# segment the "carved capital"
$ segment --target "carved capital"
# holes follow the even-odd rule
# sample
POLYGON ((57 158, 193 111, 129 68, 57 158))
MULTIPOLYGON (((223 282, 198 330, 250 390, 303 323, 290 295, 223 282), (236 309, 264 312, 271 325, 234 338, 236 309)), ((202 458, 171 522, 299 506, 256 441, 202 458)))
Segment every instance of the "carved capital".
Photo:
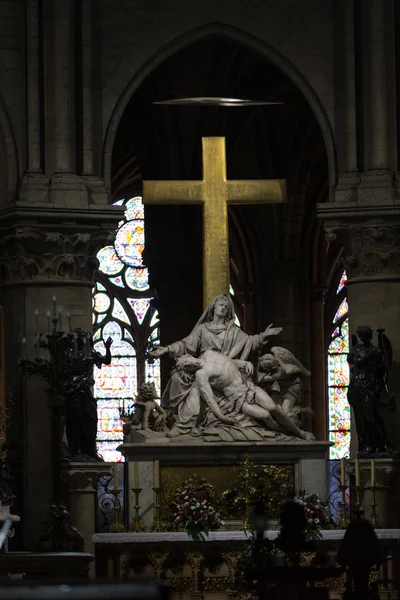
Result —
POLYGON ((346 227, 340 224, 336 226, 326 225, 326 238, 328 242, 336 240, 343 246, 344 250, 342 257, 342 262, 347 272, 349 280, 384 278, 400 279, 400 223, 387 225, 375 224, 367 224, 360 226, 353 225, 346 227))
POLYGON ((119 217, 108 210, 79 211, 57 210, 33 210, 27 208, 0 215, 0 275, 2 285, 11 285, 47 283, 61 283, 71 285, 91 285, 94 273, 98 266, 96 254, 101 247, 112 241, 119 217))

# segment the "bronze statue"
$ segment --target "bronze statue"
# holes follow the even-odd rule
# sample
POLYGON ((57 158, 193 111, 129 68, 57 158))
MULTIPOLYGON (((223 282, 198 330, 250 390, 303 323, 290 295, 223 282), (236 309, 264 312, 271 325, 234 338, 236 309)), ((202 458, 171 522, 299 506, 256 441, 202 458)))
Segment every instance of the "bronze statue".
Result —
POLYGON ((389 447, 383 421, 378 409, 379 405, 384 405, 380 398, 385 391, 389 399, 388 405, 395 409, 394 398, 390 388, 389 374, 392 358, 392 351, 390 341, 384 334, 384 330, 378 330, 378 346, 372 344, 373 333, 370 326, 362 325, 357 328, 356 335, 352 335, 352 347, 347 358, 350 368, 350 382, 348 390, 348 401, 354 412, 355 421, 358 440, 358 458, 397 456, 396 452, 389 447))
POLYGON ((110 348, 113 340, 109 337, 104 344, 106 351, 104 356, 92 348, 91 338, 86 333, 79 329, 74 329, 74 347, 70 348, 71 360, 67 361, 68 368, 64 388, 66 433, 69 449, 67 459, 72 460, 102 460, 97 453, 96 446, 97 424, 98 420, 97 411, 97 403, 93 393, 93 367, 101 368, 102 364, 110 364, 112 359, 110 348))

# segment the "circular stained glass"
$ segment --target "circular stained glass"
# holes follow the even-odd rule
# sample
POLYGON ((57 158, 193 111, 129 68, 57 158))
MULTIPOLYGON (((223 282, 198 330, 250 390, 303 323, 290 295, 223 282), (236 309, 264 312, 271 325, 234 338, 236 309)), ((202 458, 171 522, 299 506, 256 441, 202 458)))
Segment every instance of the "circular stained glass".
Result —
POLYGON ((141 197, 134 197, 127 202, 125 206, 126 208, 125 216, 128 221, 134 219, 144 219, 144 209, 141 197))
POLYGON ((141 219, 135 221, 131 221, 122 226, 117 233, 115 243, 115 249, 120 259, 127 265, 135 267, 142 265, 142 253, 144 249, 144 223, 141 219))
POLYGON ((109 309, 110 305, 110 300, 108 296, 106 294, 102 293, 97 293, 94 297, 94 310, 99 313, 103 313, 107 311, 109 309))
POLYGON ((100 264, 98 269, 107 275, 115 275, 121 271, 124 265, 119 259, 117 255, 113 246, 106 246, 99 251, 97 255, 100 264))
POLYGON ((125 275, 126 284, 132 289, 141 291, 149 289, 148 278, 148 268, 127 268, 125 275))

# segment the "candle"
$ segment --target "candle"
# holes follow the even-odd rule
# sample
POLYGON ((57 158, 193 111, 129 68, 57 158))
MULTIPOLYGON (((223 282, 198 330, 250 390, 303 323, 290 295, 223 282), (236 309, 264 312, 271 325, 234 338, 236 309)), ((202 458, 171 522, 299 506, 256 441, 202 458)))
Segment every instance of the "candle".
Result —
POLYGON ((27 356, 27 340, 25 334, 22 338, 22 358, 26 358, 27 356))
POLYGON ((62 309, 63 308, 59 307, 58 312, 59 326, 59 330, 62 331, 62 309))
POLYGON ((376 478, 375 463, 375 459, 371 459, 371 487, 375 487, 376 483, 376 478))
POLYGON ((159 489, 160 487, 160 465, 159 460, 155 460, 154 463, 154 488, 159 489))
POLYGON ((71 318, 71 314, 69 310, 68 309, 66 313, 68 324, 69 333, 70 332, 72 332, 72 325, 71 318))
POLYGON ((345 460, 343 457, 340 462, 340 476, 341 486, 345 486, 346 472, 345 460))
POLYGON ((114 490, 118 490, 118 464, 117 462, 114 466, 113 471, 114 489, 114 490))
POLYGON ((50 311, 47 311, 46 316, 47 314, 47 320, 48 332, 50 335, 51 325, 51 315, 50 311))
POLYGON ((356 459, 355 462, 355 483, 356 487, 360 487, 360 464, 359 459, 356 459))
POLYGON ((78 353, 78 334, 76 331, 74 334, 74 356, 76 357, 78 353))
POLYGON ((39 329, 39 309, 37 308, 35 309, 35 313, 36 319, 35 317, 36 326, 36 330, 38 333, 39 329))
POLYGON ((138 462, 134 462, 134 489, 139 489, 139 477, 138 462))
POLYGON ((57 316, 57 312, 56 297, 54 294, 52 298, 53 304, 53 317, 56 318, 57 316))

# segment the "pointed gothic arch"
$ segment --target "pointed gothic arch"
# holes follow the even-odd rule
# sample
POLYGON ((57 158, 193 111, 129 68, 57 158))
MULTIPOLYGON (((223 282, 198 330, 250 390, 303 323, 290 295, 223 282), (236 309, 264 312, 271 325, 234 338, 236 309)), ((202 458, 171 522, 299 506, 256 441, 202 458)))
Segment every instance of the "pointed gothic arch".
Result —
POLYGON ((223 23, 213 22, 186 32, 161 48, 136 72, 115 104, 110 108, 111 116, 107 128, 103 147, 102 170, 107 189, 111 188, 111 161, 114 142, 118 127, 123 114, 130 100, 140 85, 153 70, 167 58, 186 47, 198 41, 213 37, 217 37, 233 41, 258 53, 263 56, 283 72, 302 93, 312 110, 319 125, 324 140, 328 162, 329 186, 331 190, 337 179, 337 158, 332 128, 324 108, 314 89, 298 69, 286 57, 263 40, 244 31, 223 23))

